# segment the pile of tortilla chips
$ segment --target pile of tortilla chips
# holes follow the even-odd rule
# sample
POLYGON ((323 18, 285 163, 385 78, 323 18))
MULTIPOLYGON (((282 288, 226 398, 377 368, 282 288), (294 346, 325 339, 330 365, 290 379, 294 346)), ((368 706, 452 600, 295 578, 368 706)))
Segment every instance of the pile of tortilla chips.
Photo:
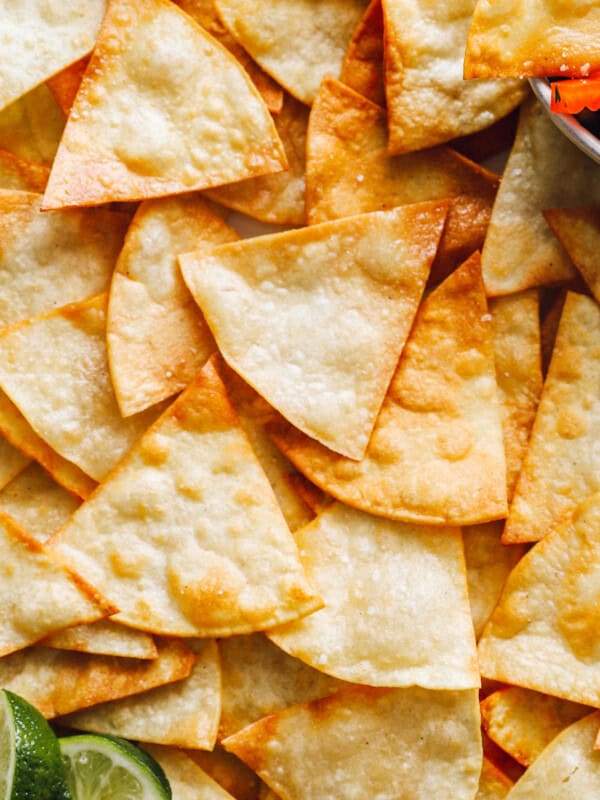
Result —
POLYGON ((600 361, 600 171, 560 135, 519 79, 559 50, 572 68, 582 70, 580 29, 598 31, 596 4, 507 3, 405 0, 93 0, 83 5, 56 0, 19 0, 0 12, 0 499, 0 686, 18 692, 64 729, 113 734, 140 742, 164 766, 176 800, 356 800, 491 800, 542 797, 589 800, 600 794, 600 361), (546 28, 551 5, 557 22, 537 63, 529 69, 520 58, 531 32, 546 28), (502 177, 463 153, 493 155, 509 149, 502 177))

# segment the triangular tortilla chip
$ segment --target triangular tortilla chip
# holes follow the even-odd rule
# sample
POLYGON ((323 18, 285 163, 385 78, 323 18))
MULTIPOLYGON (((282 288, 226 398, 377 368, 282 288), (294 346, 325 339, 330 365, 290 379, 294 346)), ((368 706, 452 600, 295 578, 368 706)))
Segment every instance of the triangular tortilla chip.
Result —
POLYGON ((329 447, 354 459, 362 456, 416 312, 443 227, 447 209, 444 201, 405 207, 221 246, 208 253, 188 254, 179 258, 186 282, 200 306, 227 362, 294 425, 329 447))
POLYGON ((259 791, 264 785, 258 776, 251 770, 238 758, 217 745, 213 751, 188 750, 187 755, 237 800, 259 800, 259 791))
POLYGON ((43 192, 46 185, 49 173, 49 169, 43 164, 25 160, 6 150, 0 150, 0 187, 4 190, 15 190, 33 192, 43 192))
POLYGON ((26 468, 29 462, 29 458, 11 444, 4 437, 0 436, 0 493, 15 478, 26 468))
POLYGON ((377 518, 336 503, 323 512, 314 522, 296 533, 296 539, 307 574, 322 597, 325 607, 306 618, 269 631, 268 636, 282 649, 312 666, 338 678, 360 684, 391 687, 416 685, 431 689, 465 689, 480 686, 473 629, 470 612, 462 538, 457 529, 432 529, 377 518))
POLYGON ((520 687, 508 687, 490 694, 481 704, 482 722, 488 736, 520 763, 527 767, 535 761, 545 748, 560 732, 577 720, 590 713, 591 708, 520 687))
POLYGON ((211 749, 215 745, 220 709, 220 679, 217 647, 214 640, 190 640, 186 643, 196 655, 196 661, 188 677, 173 684, 168 684, 131 697, 100 704, 90 709, 78 712, 61 720, 67 726, 81 730, 119 736, 134 740, 181 747, 211 749))
POLYGON ((597 797, 600 792, 600 753, 592 749, 600 721, 600 712, 596 712, 578 721, 557 736, 516 784, 508 796, 510 800, 533 800, 533 798, 544 798, 560 800, 582 800, 597 797))
POLYGON ((580 205, 584 196, 591 203, 600 203, 600 165, 596 165, 571 143, 553 124, 545 110, 533 97, 523 105, 516 139, 508 161, 494 207, 482 256, 483 271, 487 292, 491 295, 508 294, 535 286, 570 280, 577 273, 565 252, 552 234, 541 213, 543 209, 559 206, 564 207, 580 205))
POLYGON ((14 153, 21 158, 50 165, 54 159, 65 124, 65 116, 57 104, 52 94, 45 85, 41 85, 0 112, 0 147, 14 153))
POLYGON ((477 524, 506 516, 506 483, 500 412, 497 402, 491 320, 482 285, 479 257, 475 255, 441 284, 422 304, 380 413, 365 458, 359 463, 337 455, 281 421, 270 428, 275 442, 308 479, 347 504, 373 514, 423 524, 452 525, 477 524))
POLYGON ((482 770, 477 794, 474 800, 503 800, 508 794, 514 783, 490 761, 484 757, 482 770))
POLYGON ((131 224, 113 276, 107 315, 107 348, 112 380, 121 413, 125 416, 137 413, 181 390, 193 379, 216 348, 212 335, 183 280, 177 262, 177 256, 203 242, 218 244, 236 240, 238 235, 198 196, 184 196, 144 202, 139 208, 131 224))
POLYGON ((482 245, 498 185, 498 177, 467 160, 447 147, 441 147, 425 152, 392 157, 387 154, 386 114, 383 110, 337 81, 326 79, 321 86, 311 113, 307 145, 307 218, 310 224, 366 212, 386 209, 405 204, 448 197, 452 199, 446 224, 432 272, 438 282, 482 245))
POLYGON ((42 643, 45 647, 88 653, 92 653, 130 658, 151 659, 157 658, 158 652, 153 639, 150 635, 132 628, 127 628, 109 619, 86 625, 80 625, 52 634, 44 639, 42 643))
POLYGON ((600 621, 600 494, 595 494, 577 509, 571 521, 550 533, 524 556, 509 576, 499 603, 485 629, 479 644, 479 659, 482 675, 591 706, 600 706, 600 642, 597 632, 600 621))
POLYGON ((187 755, 176 749, 154 745, 144 745, 144 749, 158 762, 163 769, 170 784, 174 800, 226 800, 233 800, 232 796, 228 793, 187 755))
POLYGON ((281 170, 287 163, 270 114, 246 72, 229 52, 169 0, 111 0, 89 65, 76 98, 52 170, 44 200, 46 210, 78 205, 93 205, 114 200, 134 200, 187 192, 281 170))
POLYGON ((478 0, 469 29, 464 70, 465 78, 512 77, 566 75, 586 78, 591 71, 600 67, 600 9, 594 0, 571 0, 567 2, 554 2, 550 0, 528 0, 515 4, 478 0))
POLYGON ((0 659, 0 686, 20 695, 36 707, 47 719, 63 715, 103 702, 144 692, 159 686, 184 679, 189 675, 195 660, 194 654, 180 641, 157 642, 159 654, 155 660, 126 659, 117 657, 85 654, 41 647, 32 647, 0 659))
POLYGON ((221 19, 234 37, 266 71, 299 100, 310 105, 313 101, 322 78, 329 74, 338 78, 345 52, 353 32, 364 12, 368 0, 216 0, 216 6, 221 19))
POLYGON ((83 56, 93 48, 106 7, 106 0, 90 0, 83 4, 66 3, 62 0, 34 0, 25 4, 21 2, 7 4, 2 11, 2 62, 0 70, 0 110, 47 79, 83 56))
POLYGON ((70 112, 76 95, 80 87, 83 76, 89 63, 89 56, 85 56, 79 60, 47 80, 46 84, 52 93, 58 105, 67 117, 70 112))
POLYGON ((47 214, 40 213, 41 195, 12 191, 0 191, 0 271, 2 275, 2 284, 0 288, 0 326, 9 325, 107 290, 128 222, 127 215, 101 209, 78 209, 47 214))
POLYGON ((78 302, 6 329, 0 336, 0 384, 39 435, 60 454, 74 463, 96 480, 102 480, 162 410, 159 406, 123 420, 118 410, 108 371, 105 338, 106 294, 78 302))
POLYGON ((476 0, 454 0, 438 3, 432 8, 430 0, 383 0, 385 35, 385 81, 389 120, 389 153, 396 154, 427 148, 488 127, 519 105, 527 91, 525 82, 520 80, 494 80, 463 82, 462 68, 469 24, 476 0))
POLYGON ((261 720, 225 740, 224 745, 254 769, 276 793, 287 800, 350 800, 354 798, 378 797, 387 800, 402 797, 420 799, 451 796, 454 800, 472 800, 477 789, 482 762, 477 693, 474 689, 460 692, 429 691, 416 687, 404 689, 379 689, 358 687, 339 692, 332 697, 297 706, 261 720))
POLYGON ((385 95, 383 62, 384 56, 384 37, 383 14, 381 0, 371 0, 350 41, 344 60, 340 76, 340 81, 353 89, 376 104, 384 107, 386 100, 385 95))
POLYGON ((551 362, 534 423, 529 445, 517 484, 503 538, 506 543, 537 541, 569 518, 576 506, 590 494, 600 489, 600 454, 597 447, 597 439, 600 428, 600 403, 596 388, 600 379, 600 309, 593 299, 570 292, 565 302, 551 362))
POLYGON ((593 207, 563 208, 544 210, 544 217, 579 271, 595 297, 600 303, 600 206, 593 207))
POLYGON ((231 635, 266 628, 313 611, 321 605, 304 576, 295 544, 280 512, 270 486, 240 426, 214 365, 210 361, 200 374, 131 451, 88 502, 84 503, 53 541, 53 546, 69 564, 80 564, 83 576, 93 577, 93 585, 104 587, 109 596, 118 596, 120 613, 114 619, 150 632, 191 636, 231 635))

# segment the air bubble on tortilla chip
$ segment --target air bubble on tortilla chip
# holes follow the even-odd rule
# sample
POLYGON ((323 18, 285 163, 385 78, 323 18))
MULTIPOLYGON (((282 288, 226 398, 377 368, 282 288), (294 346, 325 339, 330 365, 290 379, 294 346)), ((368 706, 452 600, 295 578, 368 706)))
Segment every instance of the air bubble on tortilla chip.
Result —
POLYGON ((385 36, 385 82, 389 119, 389 152, 395 154, 428 148, 485 128, 514 109, 523 99, 528 90, 523 80, 492 80, 463 82, 462 67, 468 31, 475 0, 454 0, 437 4, 432 8, 429 0, 383 0, 385 36))
POLYGON ((381 0, 371 0, 360 22, 355 30, 346 52, 340 76, 341 82, 345 84, 374 103, 384 107, 386 101, 385 94, 383 61, 384 55, 384 36, 383 15, 381 0))
POLYGON ((188 640, 187 644, 197 658, 188 678, 129 697, 104 703, 63 718, 60 722, 75 729, 112 735, 144 742, 191 748, 212 749, 215 743, 220 711, 220 679, 217 646, 215 640, 188 640))
POLYGON ((158 657, 158 651, 153 639, 150 635, 132 628, 127 628, 109 619, 105 619, 86 625, 80 625, 52 634, 44 639, 42 644, 46 647, 127 658, 154 659, 158 657))
POLYGON ((111 0, 90 62, 77 95, 54 162, 44 200, 45 209, 82 205, 93 205, 118 200, 135 200, 188 192, 284 169, 286 157, 265 104, 244 70, 230 53, 169 0, 111 0))
POLYGON ((9 151, 0 149, 0 189, 5 190, 14 190, 32 192, 43 192, 49 175, 49 170, 44 164, 22 159, 9 151))
POLYGON ((166 775, 172 790, 174 800, 229 800, 233 800, 232 796, 227 792, 203 770, 186 754, 173 748, 156 745, 146 745, 142 747, 159 763, 166 775))
POLYGON ((2 492, 27 466, 30 462, 29 458, 14 446, 6 439, 0 435, 0 498, 2 492))
POLYGON ((562 208, 544 210, 544 217, 563 246, 580 273, 596 299, 600 302, 600 260, 598 256, 600 249, 600 206, 594 207, 562 208))
POLYGON ((196 763, 211 777, 237 800, 260 800, 259 791, 264 785, 258 776, 244 764, 241 760, 218 745, 211 751, 187 750, 187 755, 196 763))
POLYGON ((386 800, 402 797, 424 800, 433 797, 450 796, 455 800, 472 800, 477 790, 482 763, 477 690, 454 691, 430 691, 416 687, 401 689, 381 689, 358 687, 341 691, 331 697, 296 706, 260 720, 224 741, 225 747, 243 759, 284 800, 322 800, 333 797, 343 800, 359 797, 376 797, 386 800))
POLYGON ((303 619, 269 631, 268 637, 285 651, 313 667, 343 680, 373 686, 398 687, 416 685, 431 689, 464 689, 478 687, 480 683, 469 603, 462 538, 459 530, 421 527, 377 518, 336 503, 323 512, 314 522, 295 534, 304 568, 325 603, 324 608, 303 619))
POLYGON ((322 606, 303 573, 296 546, 267 480, 240 425, 214 364, 210 360, 201 373, 172 405, 55 538, 52 544, 68 564, 80 564, 83 575, 119 599, 120 613, 114 619, 149 632, 189 636, 219 636, 250 632, 296 618, 322 606))
POLYGON ((45 85, 41 85, 0 112, 0 147, 9 151, 21 158, 50 165, 54 159, 65 125, 65 117, 49 89, 45 85))
POLYGON ((199 196, 183 196, 147 201, 140 206, 128 230, 124 246, 116 265, 111 286, 107 316, 107 348, 112 381, 121 413, 126 416, 138 413, 183 389, 197 374, 216 347, 213 337, 183 280, 177 262, 178 254, 206 242, 218 244, 238 239, 234 231, 199 196))
POLYGON ((438 244, 447 210, 445 201, 413 205, 221 246, 209 253, 187 254, 180 258, 184 279, 202 310, 226 361, 273 406, 305 433, 351 458, 361 458, 414 318, 438 244))
POLYGON ((591 713, 589 707, 519 687, 507 687, 488 696, 481 704, 483 726, 490 738, 517 761, 528 768, 557 735, 574 722, 591 713))
POLYGON ((499 769, 490 761, 484 757, 478 792, 474 800, 504 800, 514 783, 499 769))
POLYGON ((475 255, 430 294, 420 307, 410 336, 384 402, 364 459, 357 463, 327 450, 282 420, 268 427, 274 441, 307 478, 325 491, 353 507, 388 518, 425 524, 446 525, 477 524, 506 516, 506 474, 499 407, 497 403, 492 324, 482 284, 479 257, 475 255))

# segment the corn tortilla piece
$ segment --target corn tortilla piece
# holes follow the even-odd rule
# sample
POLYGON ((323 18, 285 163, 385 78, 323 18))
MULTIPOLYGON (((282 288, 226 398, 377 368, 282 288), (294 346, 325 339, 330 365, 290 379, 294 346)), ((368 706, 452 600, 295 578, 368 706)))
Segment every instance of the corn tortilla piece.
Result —
POLYGON ((129 697, 101 704, 65 717, 60 721, 69 727, 91 732, 102 733, 145 742, 181 747, 211 749, 215 745, 220 709, 220 678, 217 646, 215 640, 188 640, 187 644, 196 656, 196 661, 188 677, 182 680, 129 697))
POLYGON ((261 718, 294 705, 329 696, 348 684, 329 676, 288 655, 262 634, 258 633, 245 636, 230 637, 219 641, 222 688, 222 706, 218 740, 229 736, 261 718))
POLYGON ((62 456, 74 463, 95 480, 102 480, 160 413, 161 405, 126 419, 120 416, 109 375, 105 341, 107 296, 102 294, 81 302, 72 304, 8 328, 0 336, 0 384, 39 435, 62 456))
POLYGON ((513 782, 499 769, 490 761, 484 757, 478 792, 474 800, 503 800, 513 786, 513 782))
POLYGON ((544 376, 546 378, 551 360, 562 313, 568 292, 563 286, 557 289, 545 290, 544 295, 549 305, 542 317, 541 330, 542 370, 544 376))
POLYGON ((45 209, 97 204, 118 200, 137 200, 203 189, 286 168, 285 156, 270 114, 250 78, 234 57, 186 14, 168 0, 111 0, 90 62, 86 70, 54 162, 44 200, 45 209))
POLYGON ((507 797, 510 800, 533 800, 533 798, 546 798, 550 800, 579 800, 596 797, 600 791, 600 753, 592 749, 600 721, 600 712, 595 712, 576 722, 556 737, 515 785, 507 797))
POLYGON ((491 522, 480 525, 468 526, 463 529, 463 536, 469 596, 475 634, 478 640, 499 599, 507 577, 524 552, 524 547, 519 545, 501 545, 501 535, 504 522, 491 522))
POLYGON ((600 67, 600 8, 589 0, 571 0, 564 2, 549 0, 527 0, 505 4, 486 0, 477 0, 469 30, 464 69, 464 78, 514 77, 560 75, 587 77, 593 69, 600 67))
POLYGON ((543 379, 541 369, 541 340, 539 316, 539 301, 537 291, 531 290, 524 293, 493 299, 490 304, 494 333, 494 345, 498 394, 501 411, 507 474, 507 493, 510 502, 522 466, 542 389, 543 379))
POLYGON ((433 692, 416 687, 404 689, 382 689, 356 687, 341 691, 331 697, 296 706, 260 720, 224 741, 225 747, 243 759, 284 800, 325 800, 332 797, 340 799, 375 796, 383 800, 425 800, 433 797, 450 796, 455 800, 472 800, 476 792, 482 763, 477 690, 433 692))
MULTIPOLYGON (((6 439, 0 435, 0 498, 2 497, 3 490, 25 469, 30 462, 29 458, 15 447, 6 439)), ((2 504, 0 500, 0 508, 2 508, 2 504)))
POLYGON ((147 201, 140 205, 128 230, 124 246, 117 261, 111 285, 107 316, 107 349, 112 381, 120 411, 125 416, 136 414, 181 390, 193 379, 216 348, 212 335, 183 280, 178 267, 177 256, 203 242, 218 244, 236 240, 238 235, 200 197, 191 195, 147 201))
POLYGON ((212 751, 186 750, 187 755, 211 777, 237 800, 260 800, 259 795, 260 789, 264 787, 260 778, 239 759, 218 745, 212 751))
POLYGON ((47 718, 61 716, 100 703, 144 692, 159 686, 181 680, 188 676, 194 664, 195 656, 180 640, 157 641, 159 656, 153 660, 128 659, 117 657, 79 653, 41 647, 32 647, 0 659, 0 685, 20 695, 36 707, 47 718))
POLYGON ((313 441, 282 420, 268 427, 274 441, 305 476, 325 491, 353 507, 388 518, 421 524, 450 525, 477 524, 506 516, 506 478, 499 407, 497 403, 491 319, 487 311, 478 255, 474 255, 426 298, 421 307, 377 421, 365 458, 358 463, 340 456, 313 441))
POLYGON ((43 192, 47 182, 49 170, 44 164, 22 159, 9 151, 0 149, 0 188, 4 190, 15 190, 33 192, 43 192))
POLYGON ((517 761, 528 768, 556 736, 568 726, 591 712, 589 707, 519 687, 507 687, 488 696, 481 704, 482 722, 488 736, 517 761))
POLYGON ((81 565, 83 574, 105 588, 109 596, 119 596, 118 621, 150 632, 189 636, 217 636, 251 632, 296 618, 322 605, 304 576, 296 547, 267 480, 240 425, 212 360, 126 457, 55 538, 52 545, 67 563, 81 565))
POLYGON ((503 538, 505 543, 537 541, 570 517, 577 505, 589 495, 600 489, 599 456, 596 444, 600 421, 600 402, 596 398, 596 386, 600 376, 600 309, 593 299, 569 292, 564 305, 553 353, 523 465, 517 484, 503 538))
POLYGON ((419 150, 441 144, 457 137, 484 129, 519 105, 528 90, 523 80, 492 80, 463 82, 462 68, 469 24, 476 0, 454 0, 437 4, 432 8, 429 0, 383 0, 385 36, 385 85, 389 118, 389 153, 396 154, 419 150))
POLYGON ((65 117, 49 89, 45 85, 41 85, 4 109, 0 113, 0 147, 12 152, 21 158, 50 165, 54 159, 65 125, 65 117))
POLYGON ((153 639, 150 635, 132 628, 128 628, 108 619, 85 625, 80 625, 52 634, 44 639, 42 643, 45 647, 88 653, 116 656, 127 658, 154 659, 158 657, 158 651, 153 639))
POLYGON ((65 116, 69 115, 75 98, 81 84, 81 81, 89 63, 89 56, 85 56, 64 69, 47 80, 46 84, 52 93, 58 105, 65 116))
POLYGON ((498 185, 498 176, 470 162, 447 147, 395 157, 388 156, 385 111, 337 81, 326 79, 321 86, 311 113, 307 144, 306 207, 309 224, 371 211, 382 210, 405 204, 448 197, 452 199, 446 224, 432 271, 439 281, 482 245, 498 185))
POLYGON ((325 602, 324 608, 305 618, 268 631, 269 638, 286 652, 315 668, 346 681, 373 686, 397 687, 417 685, 429 689, 469 689, 480 685, 473 628, 470 612, 462 538, 458 529, 434 529, 381 519, 336 503, 327 509, 310 525, 297 532, 295 537, 306 572, 325 602))
POLYGON ((352 37, 345 55, 340 76, 340 81, 377 105, 384 106, 386 101, 385 95, 383 61, 384 55, 384 48, 383 41, 384 33, 381 0, 371 0, 352 37))
POLYGON ((561 208, 545 210, 544 217, 572 260, 596 299, 600 302, 600 260, 598 255, 600 246, 600 206, 595 207, 561 208))
POLYGON ((232 796, 228 793, 206 773, 186 754, 173 748, 156 745, 144 745, 143 749, 147 751, 160 765, 163 769, 171 786, 174 800, 226 800, 232 800, 232 796))
POLYGON ((361 458, 414 318, 437 247, 447 211, 445 201, 415 205, 248 240, 215 248, 210 254, 192 253, 180 257, 184 279, 202 310, 226 361, 273 406, 305 433, 350 458, 361 458))
POLYGON ((2 241, 0 256, 0 268, 3 278, 0 290, 0 326, 10 325, 64 305, 81 300, 108 289, 116 260, 122 245, 128 222, 128 215, 103 209, 80 209, 44 214, 40 212, 41 195, 16 191, 0 191, 0 237, 2 241))

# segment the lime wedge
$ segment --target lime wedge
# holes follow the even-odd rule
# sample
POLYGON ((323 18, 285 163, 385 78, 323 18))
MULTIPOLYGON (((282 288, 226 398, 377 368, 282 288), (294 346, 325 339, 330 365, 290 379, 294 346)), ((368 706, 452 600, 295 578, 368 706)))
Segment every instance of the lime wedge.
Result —
POLYGON ((22 698, 6 690, 0 690, 0 800, 70 800, 71 796, 67 786, 64 767, 57 738, 41 713, 22 698))
POLYGON ((67 781, 70 788, 73 800, 171 800, 172 794, 169 783, 161 767, 148 754, 126 741, 115 737, 91 734, 71 736, 59 739, 60 747, 66 769, 67 781))

